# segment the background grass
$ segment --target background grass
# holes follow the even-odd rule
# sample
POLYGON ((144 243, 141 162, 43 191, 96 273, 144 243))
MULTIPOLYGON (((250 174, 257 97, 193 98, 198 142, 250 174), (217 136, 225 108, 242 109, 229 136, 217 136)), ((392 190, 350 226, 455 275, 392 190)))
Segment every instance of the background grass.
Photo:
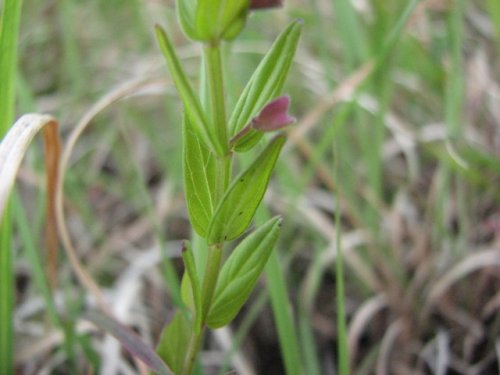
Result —
MULTIPOLYGON (((285 217, 279 248, 254 296, 230 328, 210 334, 201 361, 205 373, 221 373, 232 367, 242 374, 290 373, 333 374, 341 361, 344 373, 362 374, 495 373, 500 365, 498 355, 500 322, 499 303, 500 174, 499 85, 500 9, 497 1, 289 0, 284 9, 253 14, 241 39, 226 47, 228 102, 231 107, 257 63, 278 32, 294 17, 304 18, 303 38, 285 90, 292 96, 292 112, 298 117, 259 218, 263 220, 270 211, 285 217), (344 285, 339 285, 338 249, 342 250, 344 285)), ((21 19, 16 114, 32 111, 49 112, 61 120, 63 140, 97 100, 123 83, 142 76, 153 76, 160 85, 110 106, 95 118, 78 142, 65 183, 66 217, 80 258, 108 298, 118 317, 154 344, 164 322, 170 319, 179 294, 174 277, 181 269, 179 240, 191 236, 181 189, 180 103, 167 76, 152 33, 155 22, 166 25, 180 48, 183 63, 196 83, 201 49, 184 39, 175 23, 174 1, 65 0, 48 2, 25 0, 21 19)), ((59 259, 58 286, 52 296, 43 280, 43 180, 42 150, 32 147, 19 178, 19 201, 14 212, 13 247, 15 258, 15 310, 16 368, 22 373, 84 373, 105 371, 139 372, 115 342, 80 321, 82 311, 94 305, 84 288, 76 282, 66 259, 59 259)))
MULTIPOLYGON (((15 105, 15 85, 17 70, 17 52, 18 32, 20 19, 21 1, 3 1, 0 8, 0 134, 3 138, 14 119, 15 105)), ((10 374, 13 370, 13 310, 14 304, 13 281, 13 264, 11 248, 12 230, 10 210, 9 206, 0 216, 0 373, 10 374)))

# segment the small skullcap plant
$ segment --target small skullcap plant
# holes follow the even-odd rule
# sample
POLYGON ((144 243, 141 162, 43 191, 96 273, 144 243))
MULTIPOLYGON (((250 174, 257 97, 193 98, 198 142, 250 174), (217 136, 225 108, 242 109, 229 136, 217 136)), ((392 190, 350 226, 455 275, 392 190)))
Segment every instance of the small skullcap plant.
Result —
POLYGON ((156 26, 156 34, 171 76, 183 104, 183 172, 185 194, 190 222, 195 232, 206 241, 208 252, 205 263, 199 260, 189 240, 183 243, 182 255, 185 267, 181 289, 185 309, 179 309, 163 331, 157 351, 174 374, 191 374, 206 328, 221 328, 233 320, 251 293, 277 241, 282 219, 276 216, 255 229, 239 242, 227 259, 223 262, 222 252, 226 243, 240 238, 248 229, 267 188, 273 170, 286 139, 282 129, 296 120, 288 114, 290 98, 281 92, 297 46, 301 30, 301 21, 295 21, 288 25, 277 38, 250 78, 229 116, 226 111, 223 63, 221 44, 236 38, 243 28, 251 11, 279 6, 282 1, 270 0, 178 0, 176 4, 178 19, 184 33, 190 39, 203 44, 203 78, 199 96, 194 90, 182 67, 169 36, 160 26, 156 26), (253 149, 265 141, 265 145, 246 169, 233 176, 232 165, 238 154, 253 149), (268 139, 264 133, 276 133, 268 139))

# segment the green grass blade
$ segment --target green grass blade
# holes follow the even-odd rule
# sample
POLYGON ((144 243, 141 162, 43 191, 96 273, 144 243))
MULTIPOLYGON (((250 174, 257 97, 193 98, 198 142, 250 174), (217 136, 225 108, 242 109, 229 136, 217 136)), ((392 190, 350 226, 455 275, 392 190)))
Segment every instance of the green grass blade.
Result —
POLYGON ((496 0, 489 0, 485 3, 487 4, 487 8, 490 14, 491 19, 494 25, 496 34, 497 42, 499 42, 500 44, 500 2, 496 0))
POLYGON ((26 255, 32 268, 33 276, 36 286, 42 293, 50 320, 55 325, 61 327, 61 323, 58 316, 56 306, 50 290, 49 284, 44 270, 41 255, 37 246, 37 241, 31 228, 30 227, 29 221, 21 199, 18 194, 14 191, 13 198, 15 203, 13 206, 13 219, 19 231, 23 246, 26 252, 26 255))
POLYGON ((333 0, 333 4, 337 15, 336 21, 337 25, 337 30, 343 45, 343 53, 350 68, 353 68, 368 56, 367 38, 363 34, 363 28, 361 27, 352 2, 348 0, 333 0))
POLYGON ((72 92, 76 96, 81 96, 85 91, 87 83, 86 82, 87 78, 85 76, 86 71, 83 67, 82 62, 83 61, 78 38, 78 31, 75 22, 75 17, 78 11, 76 2, 73 0, 64 0, 60 2, 59 12, 59 17, 61 26, 64 31, 62 34, 63 49, 64 69, 65 77, 70 84, 72 92))
MULTIPOLYGON (((14 118, 15 88, 15 80, 17 60, 17 44, 22 2, 21 0, 3 0, 0 18, 0 131, 0 138, 7 132, 14 118)), ((11 247, 11 227, 9 210, 0 219, 0 373, 7 375, 13 373, 13 327, 12 323, 13 295, 13 279, 11 247)))
POLYGON ((17 58, 17 43, 22 1, 16 0, 5 0, 2 5, 0 23, 0 98, 3 98, 0 101, 0 137, 6 133, 14 119, 15 87, 15 81, 17 58))
POLYGON ((274 315, 278 332, 281 350, 287 375, 303 375, 300 351, 296 331, 296 327, 289 303, 284 275, 280 263, 279 257, 276 251, 271 253, 266 269, 266 274, 268 281, 267 285, 270 295, 274 315))
POLYGON ((304 354, 304 367, 307 374, 321 374, 320 364, 318 359, 317 350, 317 344, 315 340, 314 331, 311 324, 313 317, 303 308, 301 308, 298 313, 298 318, 300 334, 301 346, 303 350, 304 354))
POLYGON ((413 13, 415 9, 420 2, 420 0, 412 0, 408 2, 401 15, 398 19, 396 23, 392 28, 388 36, 384 41, 382 48, 380 52, 377 56, 376 61, 377 68, 383 66, 388 55, 392 52, 400 37, 410 17, 413 13))

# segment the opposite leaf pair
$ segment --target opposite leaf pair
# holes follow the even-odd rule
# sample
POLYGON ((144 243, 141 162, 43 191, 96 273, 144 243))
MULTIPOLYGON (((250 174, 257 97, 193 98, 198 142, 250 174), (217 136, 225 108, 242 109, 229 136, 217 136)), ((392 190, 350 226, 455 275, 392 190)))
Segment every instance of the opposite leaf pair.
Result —
MULTIPOLYGON (((275 217, 264 224, 243 240, 232 253, 222 267, 211 307, 206 317, 206 325, 213 329, 222 327, 230 323, 234 318, 248 298, 265 266, 279 235, 281 224, 280 217, 275 217)), ((183 299, 191 311, 191 317, 181 310, 177 312, 163 333, 157 351, 174 373, 182 373, 186 359, 184 355, 188 350, 191 335, 202 330, 201 319, 202 302, 199 292, 200 288, 191 248, 187 243, 183 251, 187 272, 183 279, 182 293, 183 299)))

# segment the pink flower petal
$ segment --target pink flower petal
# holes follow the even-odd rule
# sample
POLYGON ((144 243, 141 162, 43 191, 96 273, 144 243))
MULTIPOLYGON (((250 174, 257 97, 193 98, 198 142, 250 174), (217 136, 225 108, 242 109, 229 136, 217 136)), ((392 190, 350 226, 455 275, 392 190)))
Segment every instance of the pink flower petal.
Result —
POLYGON ((263 9, 268 8, 281 6, 282 4, 282 0, 250 0, 250 9, 263 9))
POLYGON ((253 119, 252 122, 253 128, 262 131, 274 131, 282 128, 296 121, 296 119, 288 114, 290 99, 288 96, 280 96, 267 104, 261 111, 258 116, 253 119))

